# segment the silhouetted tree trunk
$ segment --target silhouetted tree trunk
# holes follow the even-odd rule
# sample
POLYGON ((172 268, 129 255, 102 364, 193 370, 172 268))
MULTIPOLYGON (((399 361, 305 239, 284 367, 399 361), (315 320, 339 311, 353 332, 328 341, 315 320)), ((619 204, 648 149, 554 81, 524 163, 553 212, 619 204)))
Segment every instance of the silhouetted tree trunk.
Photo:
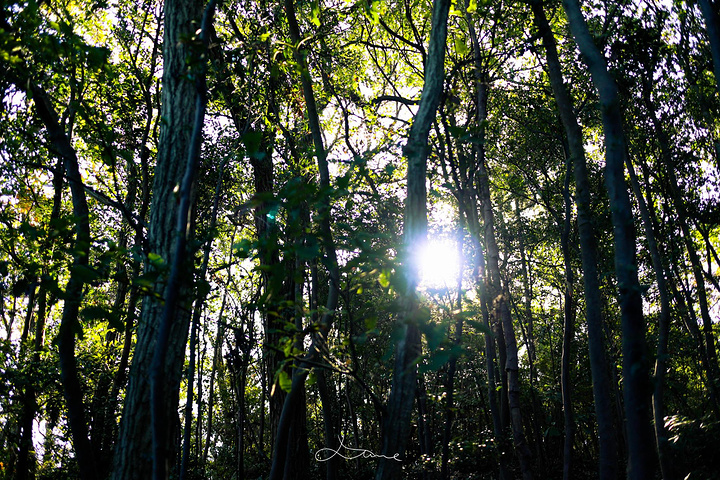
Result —
POLYGON ((75 355, 75 335, 79 328, 79 312, 85 281, 88 275, 88 257, 91 241, 89 218, 89 211, 76 153, 59 122, 58 116, 45 91, 37 85, 30 84, 30 88, 39 116, 47 130, 51 141, 59 156, 63 158, 64 166, 71 192, 73 211, 76 221, 76 232, 73 264, 64 295, 64 306, 57 339, 60 368, 60 376, 66 403, 68 420, 77 462, 82 480, 93 480, 97 477, 94 454, 90 441, 82 389, 80 382, 75 355))
MULTIPOLYGON (((285 398, 279 420, 273 453, 270 480, 278 480, 287 477, 292 465, 293 445, 304 442, 307 450, 307 439, 300 438, 304 435, 305 383, 310 367, 309 361, 315 360, 323 345, 331 328, 339 297, 340 277, 335 246, 331 229, 331 212, 329 199, 326 193, 320 198, 317 217, 320 225, 320 241, 325 254, 328 267, 329 279, 328 293, 325 305, 325 311, 317 324, 317 332, 313 337, 308 353, 302 358, 296 361, 292 376, 290 391, 285 398)), ((306 117, 309 125, 319 172, 321 192, 329 192, 331 188, 327 157, 319 121, 319 115, 311 78, 305 55, 300 48, 302 38, 296 16, 294 0, 284 0, 284 7, 287 17, 291 41, 296 45, 295 59, 300 68, 301 85, 306 108, 306 117)))
POLYGON ((614 80, 609 74, 605 60, 595 44, 583 17, 578 0, 562 0, 574 38, 592 75, 593 82, 598 92, 605 139, 606 156, 605 179, 610 202, 615 242, 615 269, 618 285, 622 327, 623 361, 623 384, 628 454, 628 479, 635 480, 651 478, 655 473, 654 442, 650 420, 651 416, 651 395, 652 391, 649 374, 649 360, 645 335, 645 326, 635 252, 635 233, 632 209, 624 176, 624 166, 627 153, 617 87, 614 80))
POLYGON ((574 278, 570 250, 570 239, 572 207, 570 196, 570 180, 572 168, 572 159, 568 157, 568 167, 564 182, 563 195, 565 203, 563 228, 561 236, 561 246, 565 271, 565 286, 563 307, 564 318, 561 367, 561 388, 563 400, 564 426, 565 434, 563 452, 563 480, 571 479, 573 448, 576 427, 574 416, 572 400, 572 390, 571 367, 572 345, 574 338, 575 324, 574 297, 573 292, 574 278))
MULTIPOLYGON (((474 76, 476 109, 476 123, 478 127, 480 142, 474 145, 475 161, 477 165, 477 176, 469 181, 475 183, 468 186, 468 190, 474 192, 470 196, 473 201, 466 209, 468 225, 473 234, 473 243, 475 247, 476 261, 475 275, 477 284, 480 289, 481 310, 486 331, 485 338, 486 367, 488 378, 488 401, 490 409, 498 461, 499 480, 510 479, 507 465, 502 409, 498 403, 497 393, 496 370, 497 353, 490 317, 491 292, 489 286, 492 273, 488 272, 486 254, 481 245, 481 240, 484 236, 480 226, 479 217, 486 221, 484 211, 478 215, 477 202, 484 209, 482 200, 485 196, 484 189, 487 182, 487 173, 485 169, 485 155, 484 146, 487 116, 488 84, 481 60, 482 51, 471 15, 467 14, 468 27, 474 56, 474 76)), ((505 405, 507 396, 501 395, 500 402, 505 405)), ((499 341, 502 342, 502 336, 497 336, 499 341)), ((500 365, 505 366, 502 358, 500 365)))
POLYGON ((709 42, 714 70, 716 86, 720 95, 720 21, 718 12, 720 5, 717 0, 698 0, 705 23, 709 42))
MULTIPOLYGON (((425 66, 424 84, 419 107, 413 121, 403 153, 408 165, 404 229, 404 260, 405 292, 402 292, 404 305, 400 322, 402 331, 396 348, 393 381, 386 415, 383 420, 382 455, 389 457, 397 454, 400 458, 404 458, 410 426, 410 420, 416 387, 416 367, 414 363, 420 353, 420 335, 417 325, 421 315, 416 294, 418 275, 417 266, 411 258, 425 244, 427 232, 426 177, 428 151, 428 137, 444 87, 444 66, 447 23, 450 5, 450 0, 434 0, 433 5, 428 54, 425 66)), ((393 459, 381 458, 376 473, 376 480, 389 480, 400 476, 400 463, 393 459)))
POLYGON ((568 150, 573 162, 575 180, 579 238, 582 264, 589 351, 593 393, 599 440, 599 475, 601 480, 616 480, 618 467, 617 456, 617 447, 612 410, 611 387, 609 380, 609 367, 603 337, 602 320, 602 306, 597 268, 597 249, 590 205, 591 201, 590 188, 582 132, 573 109, 572 99, 562 77, 562 72, 554 36, 540 0, 530 0, 534 16, 534 21, 545 47, 548 73, 554 96, 568 141, 568 150))

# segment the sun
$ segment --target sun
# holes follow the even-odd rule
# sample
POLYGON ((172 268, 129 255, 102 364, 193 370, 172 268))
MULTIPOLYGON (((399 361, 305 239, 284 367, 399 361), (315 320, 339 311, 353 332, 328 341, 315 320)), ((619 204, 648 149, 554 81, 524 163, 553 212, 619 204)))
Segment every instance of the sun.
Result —
POLYGON ((454 288, 457 284, 460 266, 460 261, 457 248, 457 243, 450 239, 430 239, 423 248, 420 249, 418 260, 420 277, 420 288, 454 288))

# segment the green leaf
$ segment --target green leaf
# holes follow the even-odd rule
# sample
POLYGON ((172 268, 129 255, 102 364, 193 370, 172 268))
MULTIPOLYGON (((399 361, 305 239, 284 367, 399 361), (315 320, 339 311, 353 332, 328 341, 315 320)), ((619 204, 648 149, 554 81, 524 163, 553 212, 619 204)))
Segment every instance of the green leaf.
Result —
POLYGON ((459 37, 455 37, 454 41, 455 45, 455 49, 458 55, 460 56, 464 56, 468 54, 469 53, 469 49, 463 39, 459 37))
POLYGON ((151 251, 148 255, 148 260, 150 264, 157 268, 161 268, 165 266, 166 263, 162 256, 156 253, 152 252, 151 251))
POLYGON ((321 23, 319 18, 320 14, 320 9, 318 1, 317 2, 316 0, 311 2, 311 22, 317 27, 319 27, 321 23))
POLYGON ((307 386, 311 386, 313 385, 317 382, 317 378, 314 370, 312 371, 311 371, 307 378, 306 383, 307 386))
POLYGON ((241 258, 247 258, 251 257, 252 242, 248 239, 243 239, 233 245, 232 250, 233 254, 241 258))
POLYGON ((426 371, 436 371, 443 367, 449 360, 451 355, 451 350, 441 350, 432 355, 429 363, 423 366, 426 371))
POLYGON ((387 270, 383 270, 380 274, 378 280, 378 281, 383 288, 388 288, 390 284, 390 274, 387 270))
POLYGON ((260 152, 260 147, 262 140, 262 132, 256 131, 248 131, 242 136, 241 140, 245 147, 246 153, 249 158, 262 159, 265 153, 260 152))
POLYGON ((281 370, 278 374, 278 383, 281 389, 287 393, 289 393, 291 389, 292 384, 292 380, 289 374, 285 370, 281 370))
POLYGON ((96 280, 102 276, 94 269, 86 265, 74 265, 71 269, 72 273, 76 278, 84 283, 90 283, 96 280))
POLYGON ((364 323, 365 323, 365 327, 367 331, 374 330, 377 326, 378 319, 377 316, 373 316, 365 318, 364 323))
POLYGON ((466 322, 475 329, 480 332, 486 334, 492 334, 491 330, 488 326, 481 322, 473 320, 467 319, 466 318, 466 322))

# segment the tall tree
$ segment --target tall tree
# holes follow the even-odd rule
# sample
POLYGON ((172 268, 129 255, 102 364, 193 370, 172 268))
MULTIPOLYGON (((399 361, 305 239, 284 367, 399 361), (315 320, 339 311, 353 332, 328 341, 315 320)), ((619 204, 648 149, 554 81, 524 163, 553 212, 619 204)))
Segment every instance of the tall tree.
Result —
POLYGON ((534 15, 533 20, 542 40, 545 51, 548 73, 554 96, 568 141, 568 149, 574 168, 579 237, 583 274, 586 320, 588 328, 589 351, 595 412, 598 426, 599 448, 599 469, 600 479, 617 479, 617 449, 612 410, 611 392, 608 372, 609 368, 605 350, 600 289, 597 267, 597 250, 591 211, 591 198, 582 131, 573 108, 573 103, 563 79, 560 61, 554 36, 541 1, 537 0, 529 2, 534 15))
POLYGON ((651 424, 651 390, 646 332, 637 267, 634 222, 630 200, 624 175, 627 151, 617 86, 608 71, 606 61, 595 44, 582 14, 578 0, 562 0, 567 15, 571 30, 590 72, 598 93, 605 137, 605 176, 613 222, 615 245, 615 274, 617 279, 622 322, 623 368, 623 386, 628 448, 628 479, 650 479, 656 469, 651 424))
POLYGON ((444 87, 444 70, 448 15, 450 7, 450 0, 434 0, 433 5, 428 54, 425 64, 423 89, 418 107, 402 154, 407 159, 407 192, 404 225, 403 306, 400 339, 396 347, 393 383, 382 427, 382 455, 375 475, 376 480, 388 480, 399 476, 400 466, 394 456, 404 457, 409 433, 410 419, 416 388, 416 361, 420 354, 420 335, 418 324, 422 319, 416 292, 419 272, 417 262, 413 258, 425 244, 427 233, 427 201, 426 184, 428 148, 428 137, 444 87))
MULTIPOLYGON (((156 473, 165 478, 176 457, 178 446, 173 433, 178 424, 177 412, 181 371, 183 365, 190 318, 189 305, 162 302, 166 294, 164 281, 156 284, 159 297, 152 295, 145 297, 138 325, 136 342, 117 444, 112 478, 118 480, 149 478, 153 475, 153 460, 161 461, 164 465, 157 465, 156 473), (174 310, 168 312, 170 321, 164 334, 167 343, 163 348, 165 355, 156 359, 156 368, 163 374, 155 377, 156 385, 155 399, 151 400, 150 370, 159 344, 158 337, 163 321, 165 305, 174 310), (160 427, 154 431, 160 436, 153 439, 151 412, 153 410, 160 427), (152 401, 158 402, 151 408, 152 401)), ((193 135, 196 110, 196 86, 188 77, 188 67, 200 65, 199 51, 197 47, 196 26, 202 15, 202 4, 197 0, 175 1, 168 0, 165 4, 163 55, 162 125, 152 191, 152 202, 150 211, 148 271, 157 271, 163 280, 167 279, 169 262, 173 262, 186 273, 178 277, 177 299, 191 299, 192 285, 191 265, 187 265, 187 257, 176 257, 174 253, 179 207, 175 194, 177 186, 183 184, 193 135)), ((187 202, 192 206, 194 193, 190 190, 187 202)))

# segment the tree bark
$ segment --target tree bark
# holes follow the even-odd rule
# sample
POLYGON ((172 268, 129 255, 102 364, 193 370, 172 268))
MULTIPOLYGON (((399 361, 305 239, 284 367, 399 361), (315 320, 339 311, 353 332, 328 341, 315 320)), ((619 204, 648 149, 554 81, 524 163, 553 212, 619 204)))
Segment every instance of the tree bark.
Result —
MULTIPOLYGON (((144 299, 137 330, 137 338, 116 449, 112 479, 117 480, 146 480, 152 476, 154 455, 160 476, 174 460, 178 447, 172 432, 178 423, 177 412, 180 380, 190 320, 188 304, 173 313, 174 318, 165 335, 170 341, 165 347, 165 356, 155 355, 159 351, 158 336, 163 317, 163 302, 151 295, 144 299), (151 428, 151 386, 148 380, 154 356, 156 365, 155 385, 164 391, 155 391, 155 416, 161 429, 156 429, 155 450, 151 428), (156 374, 159 369, 165 374, 161 378, 156 374)), ((150 252, 160 259, 154 266, 148 265, 148 270, 163 269, 171 260, 179 207, 175 194, 175 187, 181 184, 186 172, 196 106, 196 87, 186 79, 187 69, 186 59, 192 56, 192 43, 182 39, 192 35, 196 28, 192 23, 199 20, 202 14, 202 4, 196 0, 167 0, 165 4, 163 55, 162 123, 152 194, 148 240, 150 252)), ((184 275, 178 286, 180 298, 190 298, 191 275, 184 275)), ((157 283, 158 293, 164 299, 169 292, 161 290, 163 284, 157 283)), ((182 258, 175 258, 177 264, 182 258)))
POLYGON ((436 115, 444 87, 444 66, 448 16, 451 1, 447 0, 434 0, 427 60, 425 64, 423 91, 418 109, 413 121, 403 153, 408 165, 404 229, 404 260, 403 271, 405 286, 403 297, 404 306, 400 323, 402 331, 396 348, 393 381, 386 415, 383 422, 382 447, 381 454, 386 456, 380 459, 376 473, 376 480, 389 480, 400 476, 400 463, 390 457, 396 455, 404 459, 410 424, 410 420, 416 387, 416 367, 414 363, 421 352, 420 337, 418 326, 421 314, 416 296, 416 288, 418 280, 418 267, 412 256, 422 248, 427 236, 427 209, 426 178, 429 132, 436 115))

